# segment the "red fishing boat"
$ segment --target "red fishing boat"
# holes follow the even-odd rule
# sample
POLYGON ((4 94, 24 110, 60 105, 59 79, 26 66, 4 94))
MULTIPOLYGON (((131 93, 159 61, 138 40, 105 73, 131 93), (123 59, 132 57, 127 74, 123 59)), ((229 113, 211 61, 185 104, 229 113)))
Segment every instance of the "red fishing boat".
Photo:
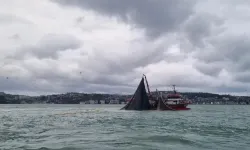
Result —
POLYGON ((176 92, 175 87, 176 86, 172 86, 174 87, 173 93, 168 94, 167 96, 163 96, 162 92, 158 92, 157 89, 155 95, 153 95, 150 91, 149 85, 147 79, 145 75, 144 74, 137 88, 137 89, 132 97, 132 98, 127 100, 127 104, 121 109, 128 110, 170 110, 174 111, 179 110, 187 110, 191 109, 186 107, 189 103, 189 101, 185 100, 181 95, 176 92), (146 81, 146 85, 145 87, 144 81, 146 81), (146 89, 147 87, 147 91, 146 89))
POLYGON ((177 92, 175 89, 175 85, 173 85, 173 92, 166 95, 167 96, 162 96, 163 101, 165 105, 167 105, 169 109, 178 110, 188 110, 191 108, 187 108, 188 104, 192 103, 191 102, 182 97, 183 96, 178 93, 177 92))

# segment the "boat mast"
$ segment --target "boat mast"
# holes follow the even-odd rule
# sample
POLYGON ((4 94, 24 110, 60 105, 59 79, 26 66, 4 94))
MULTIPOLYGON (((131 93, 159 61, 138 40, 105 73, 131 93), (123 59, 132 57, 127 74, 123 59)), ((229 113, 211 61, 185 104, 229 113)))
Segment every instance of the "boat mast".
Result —
POLYGON ((175 94, 177 93, 175 89, 176 85, 173 85, 173 90, 175 94))
POLYGON ((150 93, 149 85, 147 80, 146 75, 143 74, 143 75, 145 78, 146 82, 149 95, 151 96, 151 91, 150 93))

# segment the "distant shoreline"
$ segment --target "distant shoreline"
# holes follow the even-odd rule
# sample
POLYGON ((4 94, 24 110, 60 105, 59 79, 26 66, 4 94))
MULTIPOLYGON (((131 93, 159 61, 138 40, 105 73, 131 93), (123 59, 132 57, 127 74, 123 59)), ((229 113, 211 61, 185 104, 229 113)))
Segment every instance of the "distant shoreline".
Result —
MULTIPOLYGON (((19 104, 11 103, 8 103, 4 104, 0 104, 1 105, 86 105, 84 106, 93 105, 97 105, 95 106, 102 105, 120 105, 122 106, 126 104, 66 104, 68 103, 60 104, 44 103, 27 103, 23 104, 25 103, 19 104)), ((235 105, 233 106, 240 105, 250 105, 250 104, 190 104, 187 106, 202 105, 206 106, 217 105, 235 105)))
MULTIPOLYGON (((127 100, 131 98, 132 95, 107 94, 103 94, 93 93, 90 94, 86 93, 73 93, 57 94, 51 95, 31 96, 21 95, 7 94, 3 92, 0 92, 0 104, 76 104, 85 103, 110 104, 108 103, 116 104, 114 103, 120 104, 124 104, 127 100)), ((242 96, 222 95, 210 93, 192 92, 180 92, 181 95, 185 98, 191 101, 193 103, 190 105, 249 105, 250 101, 250 97, 248 96, 242 96)), ((170 92, 168 91, 160 91, 164 93, 170 92)), ((152 92, 153 95, 157 93, 153 92, 152 92)))

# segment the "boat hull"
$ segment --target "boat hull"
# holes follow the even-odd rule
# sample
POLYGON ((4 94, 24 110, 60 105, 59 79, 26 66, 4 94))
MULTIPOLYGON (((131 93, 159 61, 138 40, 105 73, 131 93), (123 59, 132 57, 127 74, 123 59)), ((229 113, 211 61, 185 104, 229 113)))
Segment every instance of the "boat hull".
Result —
MULTIPOLYGON (((190 108, 181 106, 170 106, 172 105, 168 106, 172 109, 177 110, 190 110, 190 108)), ((170 109, 169 108, 169 110, 170 110, 170 109)))
POLYGON ((159 110, 163 111, 167 110, 165 111, 169 110, 174 111, 186 110, 190 110, 190 108, 187 108, 188 104, 188 103, 183 102, 179 104, 168 104, 167 101, 165 101, 161 99, 160 99, 155 103, 151 103, 151 109, 154 110, 159 110))
POLYGON ((189 104, 167 104, 170 111, 171 110, 189 110, 191 109, 186 106, 189 104))

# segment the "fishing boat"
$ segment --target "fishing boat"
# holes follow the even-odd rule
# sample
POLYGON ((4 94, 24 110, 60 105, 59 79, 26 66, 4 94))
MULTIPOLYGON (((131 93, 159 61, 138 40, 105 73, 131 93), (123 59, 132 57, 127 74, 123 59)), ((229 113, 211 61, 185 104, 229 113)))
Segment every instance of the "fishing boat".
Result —
POLYGON ((175 90, 175 85, 173 85, 173 92, 170 93, 165 96, 162 96, 163 102, 167 105, 168 105, 170 109, 179 110, 188 110, 191 108, 187 108, 188 104, 192 103, 184 98, 183 97, 181 94, 177 93, 176 88, 175 90))
POLYGON ((147 79, 145 75, 144 74, 134 94, 131 99, 127 101, 127 104, 121 109, 128 110, 140 110, 138 111, 147 110, 174 110, 172 111, 181 110, 188 110, 191 108, 187 108, 188 103, 187 102, 187 101, 183 99, 181 95, 177 93, 174 85, 174 92, 170 94, 167 95, 167 97, 164 97, 160 91, 159 93, 156 89, 156 95, 153 96, 153 95, 150 91, 149 85, 147 79), (144 83, 144 79, 146 82, 147 88, 147 92, 146 90, 146 87, 144 83))

